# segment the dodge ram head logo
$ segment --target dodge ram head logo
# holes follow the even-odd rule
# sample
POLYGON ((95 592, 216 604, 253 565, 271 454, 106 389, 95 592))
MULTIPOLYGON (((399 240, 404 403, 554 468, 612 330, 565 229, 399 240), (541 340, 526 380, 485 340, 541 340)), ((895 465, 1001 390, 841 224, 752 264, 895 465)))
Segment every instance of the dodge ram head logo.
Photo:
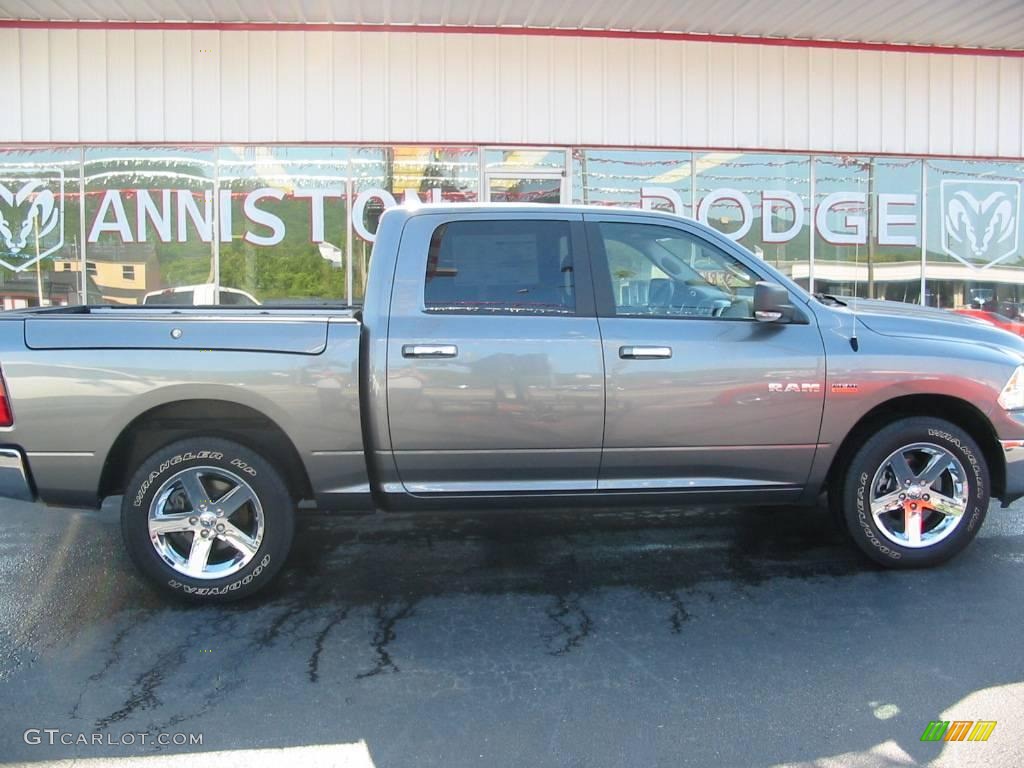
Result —
POLYGON ((43 169, 42 175, 37 168, 31 177, 18 175, 16 171, 0 168, 0 265, 16 272, 24 270, 61 248, 64 243, 64 182, 63 171, 59 169, 43 169))
POLYGON ((943 215, 942 242, 944 251, 966 265, 980 269, 988 268, 1017 253, 1019 237, 1020 184, 1013 182, 943 180, 941 184, 941 200, 943 215))

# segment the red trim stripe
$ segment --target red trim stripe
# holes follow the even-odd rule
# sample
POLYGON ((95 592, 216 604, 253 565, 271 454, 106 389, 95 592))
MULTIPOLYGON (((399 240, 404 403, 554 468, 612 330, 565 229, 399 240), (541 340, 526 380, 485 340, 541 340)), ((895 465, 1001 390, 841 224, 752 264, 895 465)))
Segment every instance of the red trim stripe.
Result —
POLYGON ((496 27, 465 25, 387 24, 184 22, 100 21, 47 21, 0 19, 0 29, 69 29, 203 31, 275 31, 346 32, 399 32, 425 34, 459 34, 652 40, 736 44, 907 53, 960 55, 1024 58, 1024 49, 1007 49, 834 40, 675 32, 525 27, 496 27))
POLYGON ((704 146, 661 144, 636 144, 632 145, 591 143, 558 144, 544 143, 473 141, 463 139, 413 140, 404 141, 393 139, 375 141, 334 139, 314 140, 276 140, 258 141, 225 139, 217 141, 155 139, 149 140, 56 141, 52 142, 30 141, 0 141, 0 152, 44 150, 63 150, 136 147, 141 148, 211 150, 234 147, 302 147, 372 149, 376 148, 421 147, 459 149, 514 149, 563 151, 567 149, 623 151, 666 151, 689 152, 696 154, 718 152, 781 155, 811 155, 817 157, 870 157, 911 160, 920 160, 1024 163, 1024 155, 989 155, 878 151, 846 149, 822 149, 743 146, 704 146))

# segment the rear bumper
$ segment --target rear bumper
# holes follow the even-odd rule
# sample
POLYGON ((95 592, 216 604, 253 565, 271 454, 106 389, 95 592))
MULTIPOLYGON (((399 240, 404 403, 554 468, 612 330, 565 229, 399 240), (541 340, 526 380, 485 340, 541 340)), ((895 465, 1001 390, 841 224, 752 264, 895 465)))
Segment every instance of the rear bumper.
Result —
POLYGON ((1024 440, 1000 440, 1005 462, 1005 487, 1002 497, 1003 507, 1008 506, 1011 502, 1024 496, 1024 440))
POLYGON ((26 461, 20 450, 13 448, 0 448, 0 497, 10 498, 27 501, 34 501, 36 496, 29 478, 28 470, 26 461))

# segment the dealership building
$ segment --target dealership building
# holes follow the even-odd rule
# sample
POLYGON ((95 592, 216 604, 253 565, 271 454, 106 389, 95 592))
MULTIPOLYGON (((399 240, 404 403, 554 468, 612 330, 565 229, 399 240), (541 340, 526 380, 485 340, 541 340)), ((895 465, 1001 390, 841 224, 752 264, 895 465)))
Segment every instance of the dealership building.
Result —
POLYGON ((727 234, 811 290, 1024 315, 1024 13, 1019 3, 862 1, 851 6, 793 0, 699 3, 658 0, 375 2, 207 2, 200 0, 0 0, 0 297, 4 309, 89 302, 236 304, 360 300, 378 218, 385 207, 431 201, 517 201, 646 207, 697 219, 727 234))

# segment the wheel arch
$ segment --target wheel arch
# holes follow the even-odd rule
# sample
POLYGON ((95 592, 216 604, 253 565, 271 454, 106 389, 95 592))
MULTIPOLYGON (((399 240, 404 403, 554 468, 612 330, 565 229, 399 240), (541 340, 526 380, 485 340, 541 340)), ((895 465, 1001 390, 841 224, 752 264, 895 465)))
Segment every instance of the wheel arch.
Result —
POLYGON ((992 498, 999 498, 1004 494, 1006 477, 1003 454, 994 429, 987 417, 972 403, 953 396, 932 394, 912 394, 893 398, 877 405, 862 417, 847 434, 833 458, 826 475, 823 490, 838 489, 843 479, 843 470, 866 439, 894 419, 922 416, 942 418, 965 430, 979 445, 989 470, 992 498))
POLYGON ((97 491, 99 500, 123 492, 126 484, 141 462, 155 451, 183 438, 200 435, 232 440, 261 455, 279 470, 290 493, 295 501, 312 498, 312 489, 306 468, 293 442, 279 425, 265 414, 249 406, 230 401, 197 398, 173 401, 155 406, 138 415, 122 429, 108 451, 101 472, 97 491))

